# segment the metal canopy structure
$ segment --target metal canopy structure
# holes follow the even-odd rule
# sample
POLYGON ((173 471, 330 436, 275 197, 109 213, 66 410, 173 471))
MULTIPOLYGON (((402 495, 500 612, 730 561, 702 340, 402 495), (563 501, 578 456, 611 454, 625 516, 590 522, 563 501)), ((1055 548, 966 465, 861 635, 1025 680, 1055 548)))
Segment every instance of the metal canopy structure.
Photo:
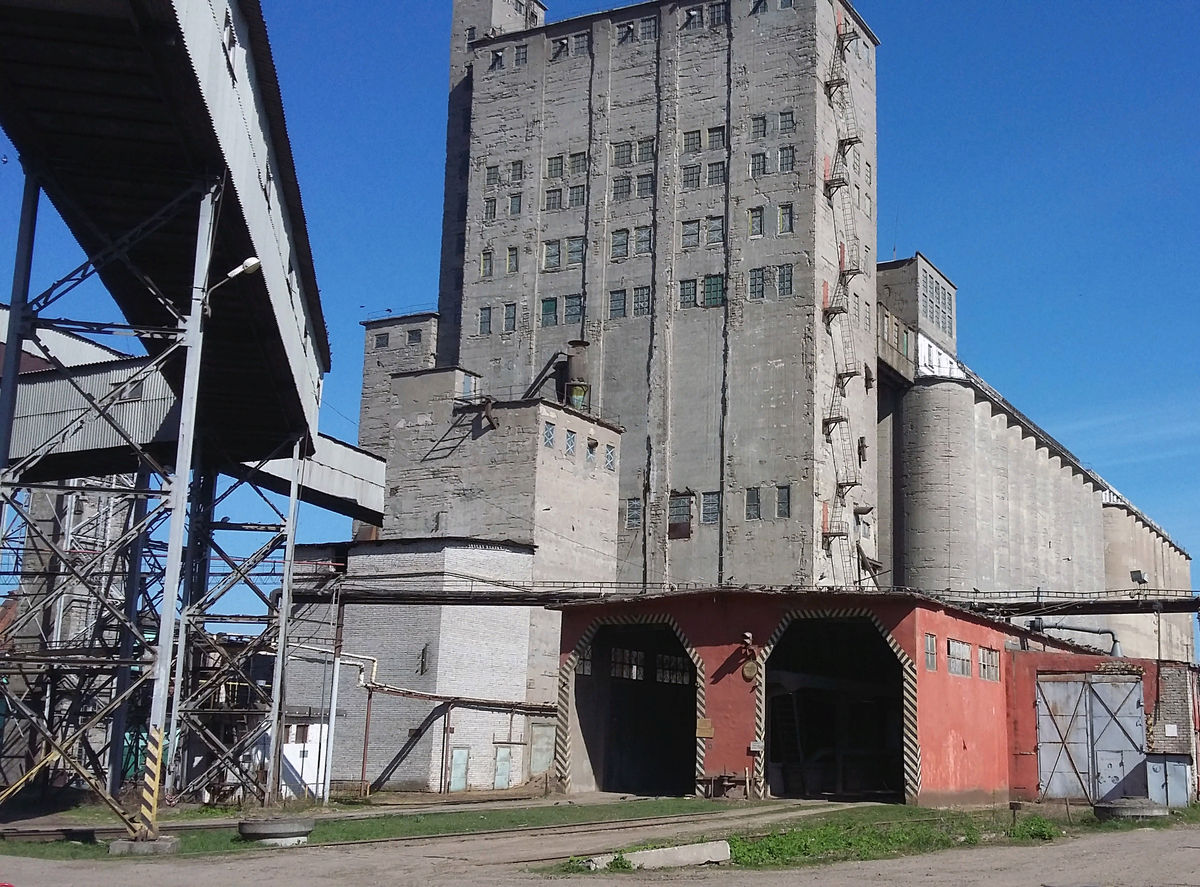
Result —
POLYGON ((319 504, 362 517, 382 504, 382 472, 363 454, 316 434, 322 375, 329 369, 329 351, 279 89, 258 0, 215 5, 198 0, 0 0, 0 124, 19 151, 26 175, 0 398, 0 491, 6 556, 22 585, 6 606, 7 628, 0 630, 0 692, 23 755, 20 775, 1 772, 0 804, 40 778, 88 787, 110 806, 133 836, 155 838, 162 786, 206 792, 228 786, 269 801, 279 788, 286 637, 297 507, 311 472, 319 504), (88 257, 44 289, 31 288, 30 274, 40 194, 46 194, 88 257), (47 344, 46 332, 137 337, 148 356, 98 368, 72 366, 47 344), (104 283, 121 313, 110 322, 57 317, 59 300, 93 276, 104 283), (144 727, 144 766, 139 816, 124 809, 115 796, 127 769, 130 724, 144 727), (104 499, 103 539, 81 547, 76 509, 62 505, 89 496, 104 499), (241 488, 268 514, 219 521, 214 510, 241 488), (49 369, 36 384, 17 383, 24 347, 30 341, 49 369), (233 642, 220 626, 249 623, 262 630, 233 642), (251 614, 228 602, 235 588, 255 607, 251 614), (238 551, 230 535, 257 540, 238 551), (66 616, 76 608, 88 616, 74 623, 66 616), (266 493, 283 491, 283 505, 266 493))

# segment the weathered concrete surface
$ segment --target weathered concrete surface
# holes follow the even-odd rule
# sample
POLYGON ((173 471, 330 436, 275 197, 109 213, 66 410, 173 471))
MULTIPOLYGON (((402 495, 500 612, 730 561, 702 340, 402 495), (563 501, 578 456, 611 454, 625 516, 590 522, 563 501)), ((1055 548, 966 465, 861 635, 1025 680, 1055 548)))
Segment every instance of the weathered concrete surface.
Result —
MULTIPOLYGON (((725 840, 715 841, 630 852, 624 855, 626 860, 636 869, 655 869, 725 863, 731 859, 729 843, 725 840)), ((586 865, 594 871, 605 868, 616 858, 616 854, 605 854, 588 859, 586 865)))
POLYGON ((178 853, 180 848, 180 841, 178 837, 170 836, 161 836, 157 839, 152 841, 118 840, 112 841, 109 845, 109 854, 115 856, 155 856, 170 855, 178 853))

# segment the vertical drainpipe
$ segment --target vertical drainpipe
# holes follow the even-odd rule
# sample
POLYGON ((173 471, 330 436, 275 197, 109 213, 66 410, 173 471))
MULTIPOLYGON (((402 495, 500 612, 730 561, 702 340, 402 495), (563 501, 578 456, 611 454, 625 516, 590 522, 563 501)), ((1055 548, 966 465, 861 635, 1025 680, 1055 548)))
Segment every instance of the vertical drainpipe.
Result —
POLYGON ((368 788, 366 779, 368 755, 370 724, 372 703, 373 699, 373 692, 372 688, 368 686, 367 691, 368 695, 367 700, 364 724, 363 751, 360 784, 360 793, 362 797, 368 797, 368 788))
POLYGON ((338 699, 343 642, 344 612, 344 603, 339 599, 336 604, 336 618, 332 682, 325 747, 322 798, 324 804, 328 806, 330 799, 331 779, 337 706, 338 699))
POLYGON ((720 506, 718 510, 718 540, 717 585, 723 584, 725 576, 725 516, 730 500, 726 488, 726 464, 729 394, 728 390, 730 350, 729 328, 731 295, 733 291, 730 242, 733 233, 732 216, 730 205, 730 183, 732 175, 732 161, 733 41, 732 14, 727 14, 725 27, 727 40, 726 65, 726 92, 725 145, 726 159, 724 265, 725 295, 722 310, 722 368, 719 435, 719 476, 720 506))

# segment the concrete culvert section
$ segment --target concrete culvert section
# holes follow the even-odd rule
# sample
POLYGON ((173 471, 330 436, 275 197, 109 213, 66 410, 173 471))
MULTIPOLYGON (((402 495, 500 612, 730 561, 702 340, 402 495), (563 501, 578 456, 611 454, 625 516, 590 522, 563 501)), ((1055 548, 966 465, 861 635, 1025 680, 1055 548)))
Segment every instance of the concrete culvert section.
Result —
POLYGON ((771 795, 780 797, 903 800, 902 664, 875 625, 867 618, 795 620, 775 646, 766 664, 767 720, 766 740, 767 778, 771 795))
POLYGON ((598 790, 648 795, 691 795, 695 789, 696 707, 695 666, 677 636, 666 626, 606 626, 600 629, 576 669, 575 688, 580 731, 598 790))

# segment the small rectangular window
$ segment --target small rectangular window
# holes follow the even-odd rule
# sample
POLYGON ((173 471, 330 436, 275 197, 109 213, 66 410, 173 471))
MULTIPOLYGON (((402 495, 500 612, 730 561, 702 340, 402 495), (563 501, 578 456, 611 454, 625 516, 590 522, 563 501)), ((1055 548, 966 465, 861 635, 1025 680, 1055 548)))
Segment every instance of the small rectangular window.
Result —
POLYGON ((776 267, 776 277, 777 295, 782 296, 791 296, 793 293, 793 265, 787 264, 776 267))
POLYGON ((632 191, 632 179, 628 176, 621 176, 613 180, 613 198, 614 202, 619 202, 627 200, 631 197, 632 191))
POLYGON ((751 137, 757 139, 766 137, 767 129, 767 121, 765 116, 756 116, 751 118, 751 137))
POLYGON ((593 657, 591 644, 588 644, 581 653, 576 666, 576 674, 588 676, 593 675, 593 657))
POLYGON ((717 127, 712 127, 708 129, 708 144, 709 150, 724 150, 726 146, 726 133, 724 125, 717 127))
POLYGON ((795 148, 792 146, 785 146, 780 148, 779 153, 779 171, 782 173, 793 172, 795 165, 795 148))
POLYGON ((654 158, 655 138, 645 138, 639 140, 637 144, 637 163, 646 163, 653 162, 654 158))
POLYGON ((685 657, 658 653, 660 654, 655 654, 656 669, 655 680, 659 683, 683 685, 692 685, 692 674, 693 670, 691 662, 685 657))
POLYGON ((725 301, 725 281, 723 276, 719 275, 707 275, 704 279, 704 303, 705 307, 715 307, 723 305, 725 301))
POLYGON ((629 229, 619 229, 613 231, 611 237, 611 244, 610 259, 616 259, 627 258, 629 254, 629 229))
POLYGON ((484 201, 484 220, 494 220, 496 217, 496 210, 497 202, 495 197, 487 197, 484 201))
POLYGON ((587 443, 585 454, 585 461, 588 463, 596 463, 596 454, 598 443, 594 440, 589 439, 587 443))
POLYGON ((765 153, 756 153, 751 155, 750 172, 751 177, 757 178, 766 175, 767 169, 767 157, 765 153))
POLYGON ((858 150, 854 150, 852 153, 852 159, 853 171, 855 175, 859 175, 861 171, 861 156, 858 150))
POLYGON ((870 162, 865 162, 865 173, 864 178, 867 185, 872 185, 872 166, 870 162))
POLYGON ((590 34, 578 34, 573 36, 573 54, 577 56, 587 55, 590 47, 590 34))
POLYGON ((557 240, 544 242, 544 261, 543 265, 546 270, 551 270, 561 268, 561 243, 557 240))
POLYGON ((610 677, 630 680, 645 680, 646 676, 644 661, 645 652, 616 648, 612 648, 611 655, 610 677))
POLYGON ((751 487, 746 489, 745 494, 745 520, 761 520, 760 494, 760 488, 756 487, 751 487))
POLYGON ((685 132, 683 138, 683 151, 686 153, 697 153, 702 150, 701 133, 699 130, 685 132))
POLYGON ((765 269, 760 268, 756 269, 751 269, 749 273, 749 298, 752 300, 762 300, 765 295, 765 269))
POLYGON ((414 345, 421 344, 422 340, 422 330, 417 329, 413 330, 408 330, 406 341, 409 346, 414 345))
POLYGON ((547 158, 547 178, 561 178, 563 175, 563 166, 564 162, 561 154, 547 158))
POLYGON ((790 504, 790 485, 781 485, 776 487, 776 517, 782 519, 786 519, 791 517, 790 504))
POLYGON ((527 64, 528 56, 528 46, 524 44, 515 47, 515 57, 514 62, 517 67, 522 67, 527 64))
POLYGON ((794 229, 794 212, 792 204, 782 204, 779 209, 779 233, 793 233, 794 229))
POLYGON ((786 9, 793 8, 793 0, 780 0, 780 9, 786 9))
POLYGON ((374 341, 374 348, 384 348, 388 347, 389 341, 389 333, 384 332, 375 334, 374 341))
POLYGON ((522 195, 518 193, 510 195, 509 200, 509 214, 513 216, 520 214, 522 209, 522 195))
POLYGON ((699 6, 689 8, 685 11, 684 22, 684 30, 695 30, 703 28, 704 23, 703 8, 699 6))
POLYGON ((623 289, 610 291, 609 308, 609 319, 626 318, 626 307, 627 291, 623 289))
POLYGON ((492 311, 491 307, 482 307, 479 311, 479 335, 490 335, 492 331, 491 325, 492 311))
MULTIPOLYGON (((690 536, 692 499, 691 495, 672 495, 669 500, 668 515, 668 523, 670 527, 686 526, 690 536)), ((669 530, 669 534, 673 531, 669 530)))
POLYGON ((635 229, 635 254, 642 255, 649 254, 652 250, 653 230, 651 226, 640 226, 635 229))
POLYGON ((615 447, 610 444, 605 444, 604 465, 605 469, 609 471, 615 471, 615 460, 616 456, 615 447))
POLYGON ((708 186, 716 186, 723 185, 727 182, 726 165, 723 161, 708 164, 708 169, 707 182, 708 186))
POLYGON ((565 436, 565 456, 574 456, 576 447, 576 432, 568 429, 565 436))
POLYGON ((709 244, 719 244, 725 242, 725 220, 723 216, 713 216, 707 218, 707 235, 706 242, 709 244))
POLYGON ((639 286, 633 288, 633 312, 635 316, 644 316, 650 314, 650 298, 651 290, 649 286, 639 286))
POLYGON ((979 677, 985 681, 1000 682, 999 650, 983 647, 979 647, 979 677))
POLYGON ((653 174, 639 174, 637 177, 637 197, 644 198, 652 197, 654 193, 654 178, 653 174))
POLYGON ((554 40, 552 44, 551 57, 551 61, 555 61, 569 57, 569 42, 567 38, 560 38, 554 40))
POLYGON ((762 236, 764 233, 764 216, 765 212, 763 207, 754 207, 749 210, 749 227, 751 236, 762 236))
POLYGON ((550 297, 541 299, 541 327, 552 327, 558 325, 558 300, 554 297, 550 297))
POLYGON ((583 152, 578 152, 570 154, 570 171, 572 175, 579 175, 586 174, 587 170, 587 154, 583 152))
POLYGON ((937 648, 937 638, 935 634, 925 633, 925 667, 927 671, 936 672, 938 655, 937 648))
POLYGON ((578 323, 582 320, 584 303, 582 294, 569 294, 564 297, 564 323, 569 324, 578 323))
POLYGON ((682 222, 682 230, 681 245, 683 249, 698 247, 700 244, 700 224, 699 220, 691 220, 682 222))
POLYGON ((718 3, 713 3, 709 5, 709 14, 710 26, 718 26, 727 24, 728 20, 728 5, 725 1, 718 3))
POLYGON ((718 490, 713 492, 705 492, 701 494, 701 523, 708 524, 718 523, 720 518, 721 493, 718 490))
POLYGON ((622 167, 631 165, 633 160, 633 142, 613 143, 613 163, 617 166, 622 167))
POLYGON ((488 278, 493 277, 494 265, 493 261, 494 255, 491 250, 482 251, 481 258, 481 277, 488 278))
POLYGON ((869 218, 871 218, 873 213, 873 203, 870 194, 863 194, 863 206, 864 214, 869 218))
POLYGON ((586 202, 586 186, 582 185, 573 185, 569 187, 568 198, 568 203, 571 208, 576 208, 584 206, 586 202))
POLYGON ((626 500, 626 513, 625 526, 628 530, 642 527, 643 507, 643 501, 639 498, 626 500))
POLYGON ((952 639, 947 639, 948 663, 948 670, 950 674, 968 677, 972 676, 971 649, 971 644, 952 639))
POLYGON ((694 190, 701 187, 701 179, 702 167, 698 164, 684 166, 681 171, 682 187, 686 190, 694 190))
POLYGON ((687 308, 696 307, 697 303, 697 281, 693 279, 679 281, 680 303, 680 307, 687 308))
POLYGON ((639 40, 651 40, 656 39, 658 20, 655 18, 646 18, 639 21, 639 40))
POLYGON ((555 435, 556 427, 554 423, 550 422, 545 422, 543 430, 543 446, 546 448, 554 448, 555 444, 555 435))
POLYGON ((515 182, 523 181, 524 175, 524 164, 522 160, 516 160, 511 162, 510 167, 510 181, 515 182))
POLYGON ((578 265, 583 263, 585 250, 585 237, 569 237, 567 240, 567 265, 578 265))
POLYGON ((515 330, 516 322, 516 303, 507 303, 504 307, 504 331, 510 332, 515 330))
POLYGON ((499 165, 485 167, 486 169, 485 179, 488 186, 499 184, 500 179, 499 170, 499 165))
POLYGON ((794 115, 792 111, 779 112, 779 129, 780 133, 789 133, 793 132, 795 128, 794 115))
POLYGON ((489 71, 494 71, 504 69, 504 50, 496 50, 491 52, 491 61, 489 67, 489 71))
POLYGON ((545 208, 549 211, 562 209, 562 189, 551 189, 546 191, 545 208))
POLYGON ((507 263, 506 267, 508 273, 514 273, 519 271, 519 248, 515 247, 507 247, 507 263))
POLYGON ((636 24, 629 22, 619 24, 618 33, 618 44, 621 45, 635 41, 637 36, 636 24))

